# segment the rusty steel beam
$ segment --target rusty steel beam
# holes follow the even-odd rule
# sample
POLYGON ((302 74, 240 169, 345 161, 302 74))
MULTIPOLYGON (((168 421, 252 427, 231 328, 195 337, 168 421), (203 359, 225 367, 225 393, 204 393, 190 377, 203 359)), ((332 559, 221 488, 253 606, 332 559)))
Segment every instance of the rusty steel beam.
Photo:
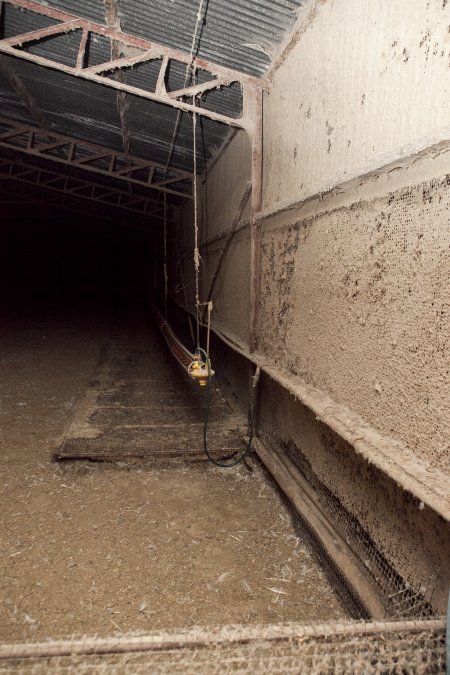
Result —
POLYGON ((100 146, 64 135, 47 132, 42 129, 0 117, 0 147, 20 152, 31 156, 42 157, 61 164, 126 182, 187 199, 192 199, 192 175, 188 172, 171 168, 169 172, 169 177, 167 181, 154 181, 155 171, 159 169, 163 173, 166 167, 161 164, 123 153, 113 151, 100 146), (53 154, 59 147, 65 153, 53 154), (180 187, 186 183, 186 192, 180 187), (139 172, 139 178, 132 175, 139 172))
POLYGON ((12 180, 40 187, 68 195, 75 195, 87 200, 109 207, 144 216, 150 220, 156 220, 163 221, 163 217, 159 213, 154 201, 139 195, 132 196, 125 190, 111 189, 105 186, 86 181, 45 169, 20 163, 10 159, 0 158, 0 178, 12 180))
POLYGON ((250 246, 250 325, 249 330, 250 336, 249 345, 251 353, 257 351, 259 344, 259 317, 261 286, 261 222, 256 218, 262 206, 262 176, 263 156, 262 103, 263 105, 262 91, 253 90, 254 98, 252 105, 254 112, 253 125, 249 132, 251 143, 251 167, 252 189, 250 224, 250 235, 251 239, 250 246))
POLYGON ((0 52, 60 71, 147 99, 156 101, 187 112, 195 112, 202 116, 233 126, 247 129, 252 127, 253 117, 253 109, 245 99, 254 100, 254 91, 263 87, 263 81, 255 78, 196 57, 192 59, 190 55, 123 32, 41 4, 32 0, 3 0, 7 3, 53 19, 60 22, 48 28, 40 29, 5 39, 0 40, 0 52), (166 71, 171 60, 188 65, 194 70, 203 69, 211 73, 211 82, 202 84, 202 93, 222 87, 224 82, 241 84, 243 97, 243 111, 238 119, 212 111, 198 105, 196 97, 196 86, 183 88, 179 93, 168 91, 166 85, 166 71), (20 49, 22 45, 32 42, 36 43, 50 35, 61 35, 76 30, 81 32, 79 50, 76 65, 72 66, 58 62, 54 58, 39 56, 20 49), (86 47, 90 34, 103 36, 126 47, 133 47, 140 50, 140 54, 112 60, 94 67, 85 67, 86 47), (137 62, 152 61, 156 59, 162 59, 156 90, 153 92, 107 77, 106 74, 132 65, 137 62), (187 103, 186 98, 192 98, 192 103, 187 103))

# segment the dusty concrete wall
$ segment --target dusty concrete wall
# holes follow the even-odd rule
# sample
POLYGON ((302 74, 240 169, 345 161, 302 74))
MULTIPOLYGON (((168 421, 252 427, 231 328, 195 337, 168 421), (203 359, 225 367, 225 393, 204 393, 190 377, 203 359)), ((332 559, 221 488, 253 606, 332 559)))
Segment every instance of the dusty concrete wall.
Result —
MULTIPOLYGON (((439 150, 414 158, 416 172, 412 177, 407 166, 391 166, 398 189, 375 174, 355 185, 340 187, 351 195, 340 209, 330 197, 312 204, 308 214, 295 220, 290 212, 263 228, 263 302, 261 314, 262 349, 276 358, 294 374, 329 394, 336 402, 350 407, 382 433, 397 438, 435 468, 450 470, 448 439, 450 422, 445 402, 449 395, 447 345, 449 281, 449 187, 439 150)), ((264 100, 264 205, 267 211, 279 209, 284 202, 300 201, 405 156, 450 138, 449 9, 447 2, 420 0, 391 2, 328 0, 307 8, 300 39, 273 76, 273 87, 264 100)))
POLYGON ((450 8, 445 0, 348 0, 323 0, 306 4, 304 30, 298 43, 275 74, 272 89, 264 99, 264 208, 295 199, 301 199, 404 156, 417 152, 450 136, 450 79, 448 75, 450 55, 450 8))
MULTIPOLYGON (((339 414, 355 413, 367 424, 366 435, 380 434, 385 441, 430 468, 430 478, 444 485, 450 471, 449 359, 448 354, 450 181, 448 111, 450 107, 448 9, 443 2, 406 2, 340 1, 316 3, 298 43, 275 73, 272 89, 264 101, 264 176, 262 234, 261 350, 296 381, 325 393, 339 414)), ((261 401, 261 434, 269 445, 280 448, 291 442, 306 459, 323 483, 366 529, 378 547, 406 578, 417 583, 428 578, 433 569, 445 569, 449 524, 426 507, 423 511, 394 482, 352 452, 352 448, 300 405, 265 381, 261 401)), ((448 578, 441 575, 433 602, 443 611, 448 578)))
MULTIPOLYGON (((308 18, 300 39, 274 74, 272 91, 264 99, 264 150, 262 234, 262 294, 260 310, 260 351, 295 382, 323 393, 332 403, 329 414, 356 415, 365 424, 365 433, 417 460, 442 487, 450 472, 449 358, 448 354, 450 173, 449 76, 449 4, 440 0, 390 1, 329 0, 308 5, 308 18)), ((263 380, 259 423, 261 437, 274 448, 293 442, 326 486, 367 530, 376 544, 410 582, 422 582, 433 569, 444 568, 450 539, 448 522, 412 496, 355 452, 353 445, 336 435, 301 404, 268 379, 263 380)), ((248 177, 249 147, 243 133, 236 135, 210 173, 203 196, 203 241, 213 238, 229 224, 248 177)), ((249 312, 249 236, 245 229, 236 237, 215 292, 215 326, 247 344, 249 312)), ((218 255, 217 242, 202 249, 204 275, 210 277, 218 255)), ((228 357, 223 364, 228 378, 242 392, 242 370, 228 357)), ((443 610, 446 579, 442 573, 435 599, 437 608, 443 610)))
MULTIPOLYGON (((231 140, 217 163, 210 170, 202 192, 204 221, 201 240, 203 245, 201 252, 203 260, 204 296, 206 297, 215 274, 225 239, 225 235, 233 220, 247 182, 251 177, 249 140, 245 132, 240 131, 231 140)), ((249 228, 245 227, 235 235, 218 275, 212 298, 214 304, 213 319, 215 326, 227 329, 247 343, 249 339, 249 324, 248 319, 250 304, 249 282, 250 266, 250 243, 249 228)), ((249 217, 249 202, 242 215, 241 222, 249 217)))
POLYGON ((328 393, 335 402, 353 410, 382 434, 397 439, 431 466, 450 473, 449 352, 448 318, 450 307, 450 179, 443 176, 375 198, 328 210, 322 202, 318 215, 285 224, 265 227, 263 235, 263 287, 261 313, 261 349, 291 374, 328 393))
MULTIPOLYGON (((204 216, 203 241, 214 237, 228 228, 233 219, 247 181, 251 180, 250 151, 250 144, 247 134, 243 131, 238 131, 232 138, 219 159, 208 172, 207 180, 203 188, 203 194, 204 216)), ((242 215, 244 220, 249 214, 249 204, 242 215)))

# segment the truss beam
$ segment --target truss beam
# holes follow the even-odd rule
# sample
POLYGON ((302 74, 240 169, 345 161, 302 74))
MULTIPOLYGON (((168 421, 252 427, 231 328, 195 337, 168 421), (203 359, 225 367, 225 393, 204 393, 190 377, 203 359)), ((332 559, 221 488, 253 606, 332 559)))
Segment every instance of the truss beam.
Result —
POLYGON ((161 164, 123 153, 111 151, 107 148, 67 136, 43 131, 40 127, 35 127, 0 117, 0 147, 37 157, 43 157, 60 164, 122 181, 187 199, 192 199, 192 173, 171 168, 167 180, 162 180, 166 167, 161 164), (154 180, 158 170, 160 179, 154 180))
POLYGON ((20 204, 41 204, 48 208, 50 213, 57 214, 60 209, 77 214, 80 219, 89 218, 99 219, 112 225, 146 234, 157 232, 153 229, 148 227, 148 220, 141 216, 132 217, 127 213, 118 211, 110 207, 87 201, 79 197, 53 192, 44 191, 40 188, 30 189, 30 185, 3 179, 0 197, 0 206, 20 204))
POLYGON ((164 221, 156 202, 139 195, 132 195, 126 190, 111 189, 107 186, 97 184, 45 169, 28 165, 12 160, 0 158, 0 178, 12 180, 47 189, 71 196, 77 196, 104 206, 146 217, 149 222, 153 220, 164 221))
POLYGON ((263 85, 261 80, 189 55, 178 51, 123 32, 44 5, 32 0, 3 0, 9 4, 54 19, 57 23, 49 27, 17 35, 0 41, 0 52, 107 86, 117 90, 159 102, 187 112, 195 112, 202 116, 233 126, 252 130, 253 123, 252 106, 248 104, 247 98, 251 100, 255 97, 247 95, 263 85), (21 49, 24 45, 35 44, 52 36, 57 37, 77 30, 80 35, 79 51, 76 63, 72 66, 58 61, 50 55, 46 57, 37 55, 21 49), (235 118, 201 107, 201 97, 210 91, 238 82, 242 88, 243 100, 243 109, 240 118, 235 118), (160 69, 155 91, 152 92, 142 88, 126 84, 121 77, 113 79, 107 75, 139 63, 149 62, 160 59, 160 69), (166 83, 168 68, 171 61, 176 61, 192 68, 194 72, 199 69, 208 71, 211 75, 211 80, 200 85, 196 84, 173 92, 168 91, 166 83), (137 53, 126 57, 113 57, 110 61, 90 67, 86 65, 87 57, 87 46, 91 35, 101 35, 109 39, 116 47, 114 53, 119 54, 118 44, 125 52, 133 47, 137 53))

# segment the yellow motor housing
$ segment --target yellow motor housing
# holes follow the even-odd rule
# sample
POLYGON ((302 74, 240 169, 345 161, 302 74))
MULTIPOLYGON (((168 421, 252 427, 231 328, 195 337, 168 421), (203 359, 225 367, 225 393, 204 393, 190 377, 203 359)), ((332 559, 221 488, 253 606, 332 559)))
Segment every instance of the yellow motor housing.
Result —
MULTIPOLYGON (((202 387, 206 386, 208 382, 208 368, 207 364, 200 360, 200 358, 196 358, 189 366, 188 372, 193 379, 202 387)), ((214 371, 211 369, 211 376, 214 376, 214 371)))

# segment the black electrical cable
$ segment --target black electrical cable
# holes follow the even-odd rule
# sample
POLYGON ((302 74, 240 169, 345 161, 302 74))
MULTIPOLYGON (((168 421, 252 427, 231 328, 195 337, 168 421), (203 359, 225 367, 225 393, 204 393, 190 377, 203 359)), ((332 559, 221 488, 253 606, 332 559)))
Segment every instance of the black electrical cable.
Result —
POLYGON ((204 451, 210 462, 215 465, 222 468, 229 468, 241 463, 250 450, 253 438, 253 410, 251 411, 249 429, 249 438, 245 450, 236 458, 230 458, 232 461, 224 461, 216 460, 211 454, 208 447, 207 438, 207 432, 209 419, 211 398, 211 384, 212 380, 211 373, 211 363, 208 354, 202 349, 198 347, 197 352, 204 357, 208 370, 208 375, 206 399, 206 404, 204 421, 203 436, 204 451))

